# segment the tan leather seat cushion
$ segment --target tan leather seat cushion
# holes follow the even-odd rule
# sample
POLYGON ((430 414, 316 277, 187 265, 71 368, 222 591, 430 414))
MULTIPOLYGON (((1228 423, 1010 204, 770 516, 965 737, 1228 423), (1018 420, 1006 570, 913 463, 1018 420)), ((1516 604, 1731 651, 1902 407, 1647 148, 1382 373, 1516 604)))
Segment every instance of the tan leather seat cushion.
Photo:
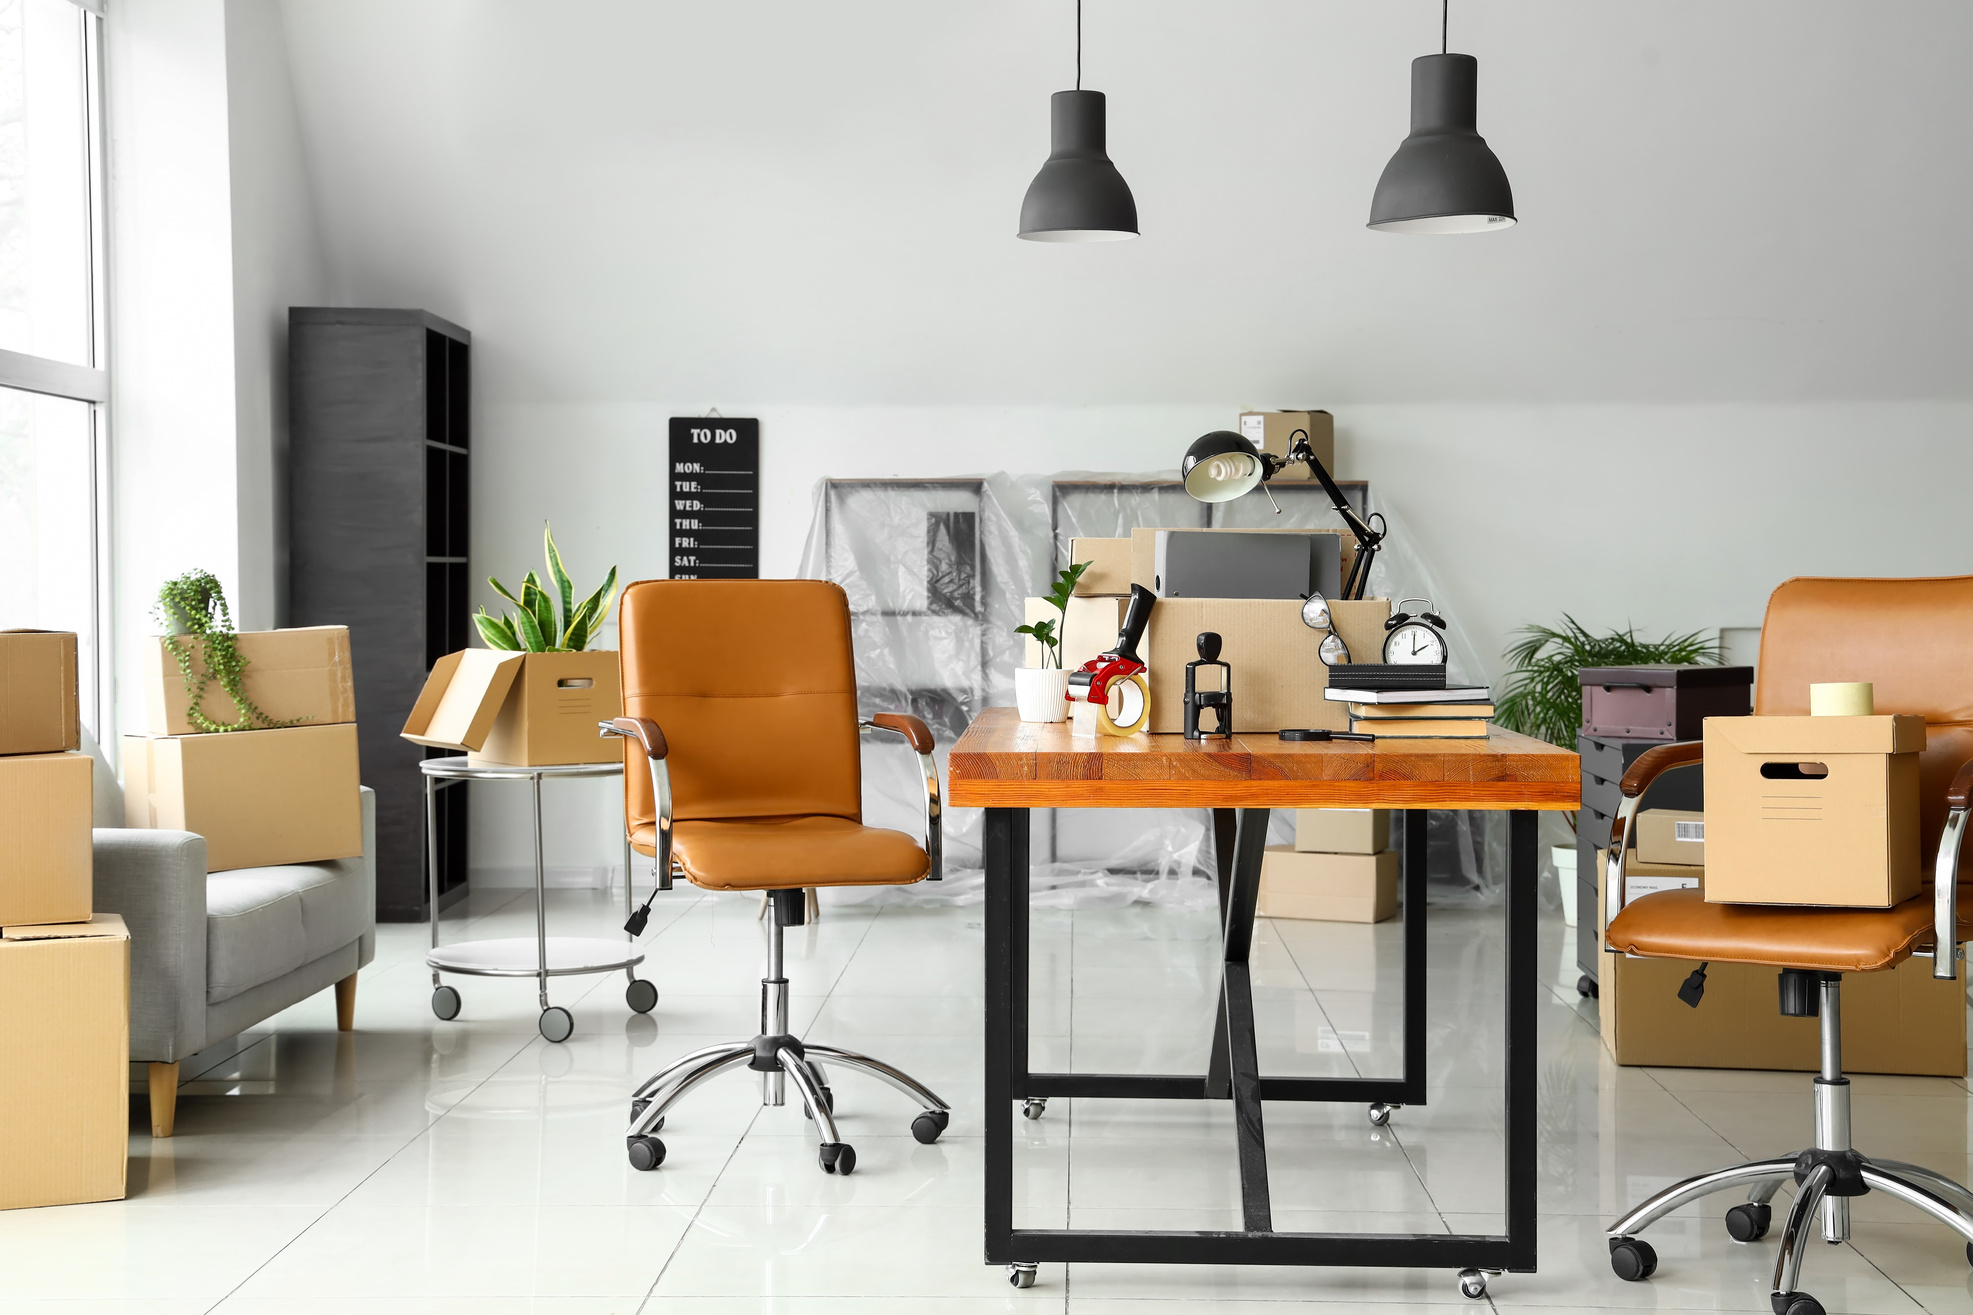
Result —
MULTIPOLYGON (((929 873, 929 857, 917 841, 899 831, 865 826, 834 816, 675 822, 673 853, 688 879, 703 888, 729 890, 783 889, 801 887, 908 884, 923 880, 929 873)), ((646 826, 634 833, 633 844, 641 853, 652 853, 653 828, 646 826)))
MULTIPOLYGON (((1697 889, 1658 892, 1632 901, 1612 921, 1605 938, 1611 950, 1643 956, 1755 964, 1826 971, 1865 972, 1888 970, 1932 942, 1933 892, 1929 885, 1916 897, 1888 910, 1818 908, 1707 903, 1697 889)), ((1968 912, 1973 890, 1960 887, 1959 940, 1973 934, 1968 912)))

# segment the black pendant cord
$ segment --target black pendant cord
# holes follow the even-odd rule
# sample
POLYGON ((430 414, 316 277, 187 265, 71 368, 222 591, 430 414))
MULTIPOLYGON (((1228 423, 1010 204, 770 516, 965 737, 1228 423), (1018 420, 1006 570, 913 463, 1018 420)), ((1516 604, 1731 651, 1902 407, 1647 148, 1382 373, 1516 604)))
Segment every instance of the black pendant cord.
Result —
POLYGON ((1082 61, 1082 0, 1077 0, 1076 12, 1077 32, 1076 61, 1076 90, 1081 91, 1082 61))
POLYGON ((1449 0, 1442 0, 1442 54, 1448 53, 1449 48, 1448 36, 1449 32, 1449 0))

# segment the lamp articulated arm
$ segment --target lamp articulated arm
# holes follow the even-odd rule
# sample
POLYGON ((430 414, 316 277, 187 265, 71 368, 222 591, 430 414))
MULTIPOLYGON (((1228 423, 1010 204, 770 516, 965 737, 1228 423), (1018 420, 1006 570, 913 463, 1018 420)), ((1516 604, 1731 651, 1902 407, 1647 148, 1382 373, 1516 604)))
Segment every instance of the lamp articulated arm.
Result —
POLYGON ((1371 513, 1374 526, 1358 514, 1314 452, 1305 429, 1296 429, 1291 436, 1290 449, 1285 458, 1264 452, 1260 454, 1264 468, 1263 483, 1284 469, 1298 462, 1305 465, 1321 484, 1355 541, 1356 551, 1352 566, 1341 592, 1342 600, 1360 600, 1367 589, 1371 564, 1386 533, 1381 514, 1371 513))
POLYGON ((929 866, 928 880, 942 881, 942 799, 936 761, 933 755, 934 740, 927 723, 913 714, 881 713, 859 723, 862 727, 902 735, 920 758, 926 789, 925 847, 929 866))

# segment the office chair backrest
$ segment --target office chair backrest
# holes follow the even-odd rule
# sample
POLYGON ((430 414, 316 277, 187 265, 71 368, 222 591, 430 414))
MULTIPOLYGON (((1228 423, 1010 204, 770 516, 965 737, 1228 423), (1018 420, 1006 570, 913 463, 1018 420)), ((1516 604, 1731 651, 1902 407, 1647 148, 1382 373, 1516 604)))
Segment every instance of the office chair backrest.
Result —
MULTIPOLYGON (((1770 597, 1762 632, 1754 712, 1758 715, 1808 715, 1810 683, 1870 680, 1874 685, 1876 713, 1920 714, 1927 719, 1927 747, 1921 758, 1921 853, 1928 881, 1946 810, 1944 795, 1954 772, 1973 756, 1973 576, 1904 579, 1848 579, 1801 577, 1784 582, 1770 597)), ((1973 881, 1973 845, 1962 854, 1960 881, 1973 881)))
MULTIPOLYGON (((658 581, 635 582, 624 589, 619 612, 619 638, 625 714, 655 719, 666 737, 674 820, 829 814, 860 821, 860 768, 857 699, 846 594, 834 583, 808 580, 658 581)), ((626 794, 633 831, 653 825, 654 806, 648 769, 634 741, 626 740, 626 794)))

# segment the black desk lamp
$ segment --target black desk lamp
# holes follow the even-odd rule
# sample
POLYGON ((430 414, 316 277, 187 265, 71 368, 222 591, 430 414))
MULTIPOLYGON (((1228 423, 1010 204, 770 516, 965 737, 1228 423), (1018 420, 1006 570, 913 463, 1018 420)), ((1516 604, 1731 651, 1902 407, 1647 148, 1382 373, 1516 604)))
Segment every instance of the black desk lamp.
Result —
POLYGON ((1368 521, 1359 516, 1311 449, 1306 429, 1296 429, 1291 436, 1290 449, 1285 457, 1259 451, 1243 435, 1230 431, 1213 431, 1191 443, 1179 468, 1186 492, 1202 503, 1228 502, 1262 486, 1282 470, 1298 462, 1305 464, 1328 493, 1336 510, 1355 539, 1356 555, 1341 593, 1342 600, 1361 600, 1367 586, 1370 567, 1387 529, 1381 514, 1372 513, 1368 521))

